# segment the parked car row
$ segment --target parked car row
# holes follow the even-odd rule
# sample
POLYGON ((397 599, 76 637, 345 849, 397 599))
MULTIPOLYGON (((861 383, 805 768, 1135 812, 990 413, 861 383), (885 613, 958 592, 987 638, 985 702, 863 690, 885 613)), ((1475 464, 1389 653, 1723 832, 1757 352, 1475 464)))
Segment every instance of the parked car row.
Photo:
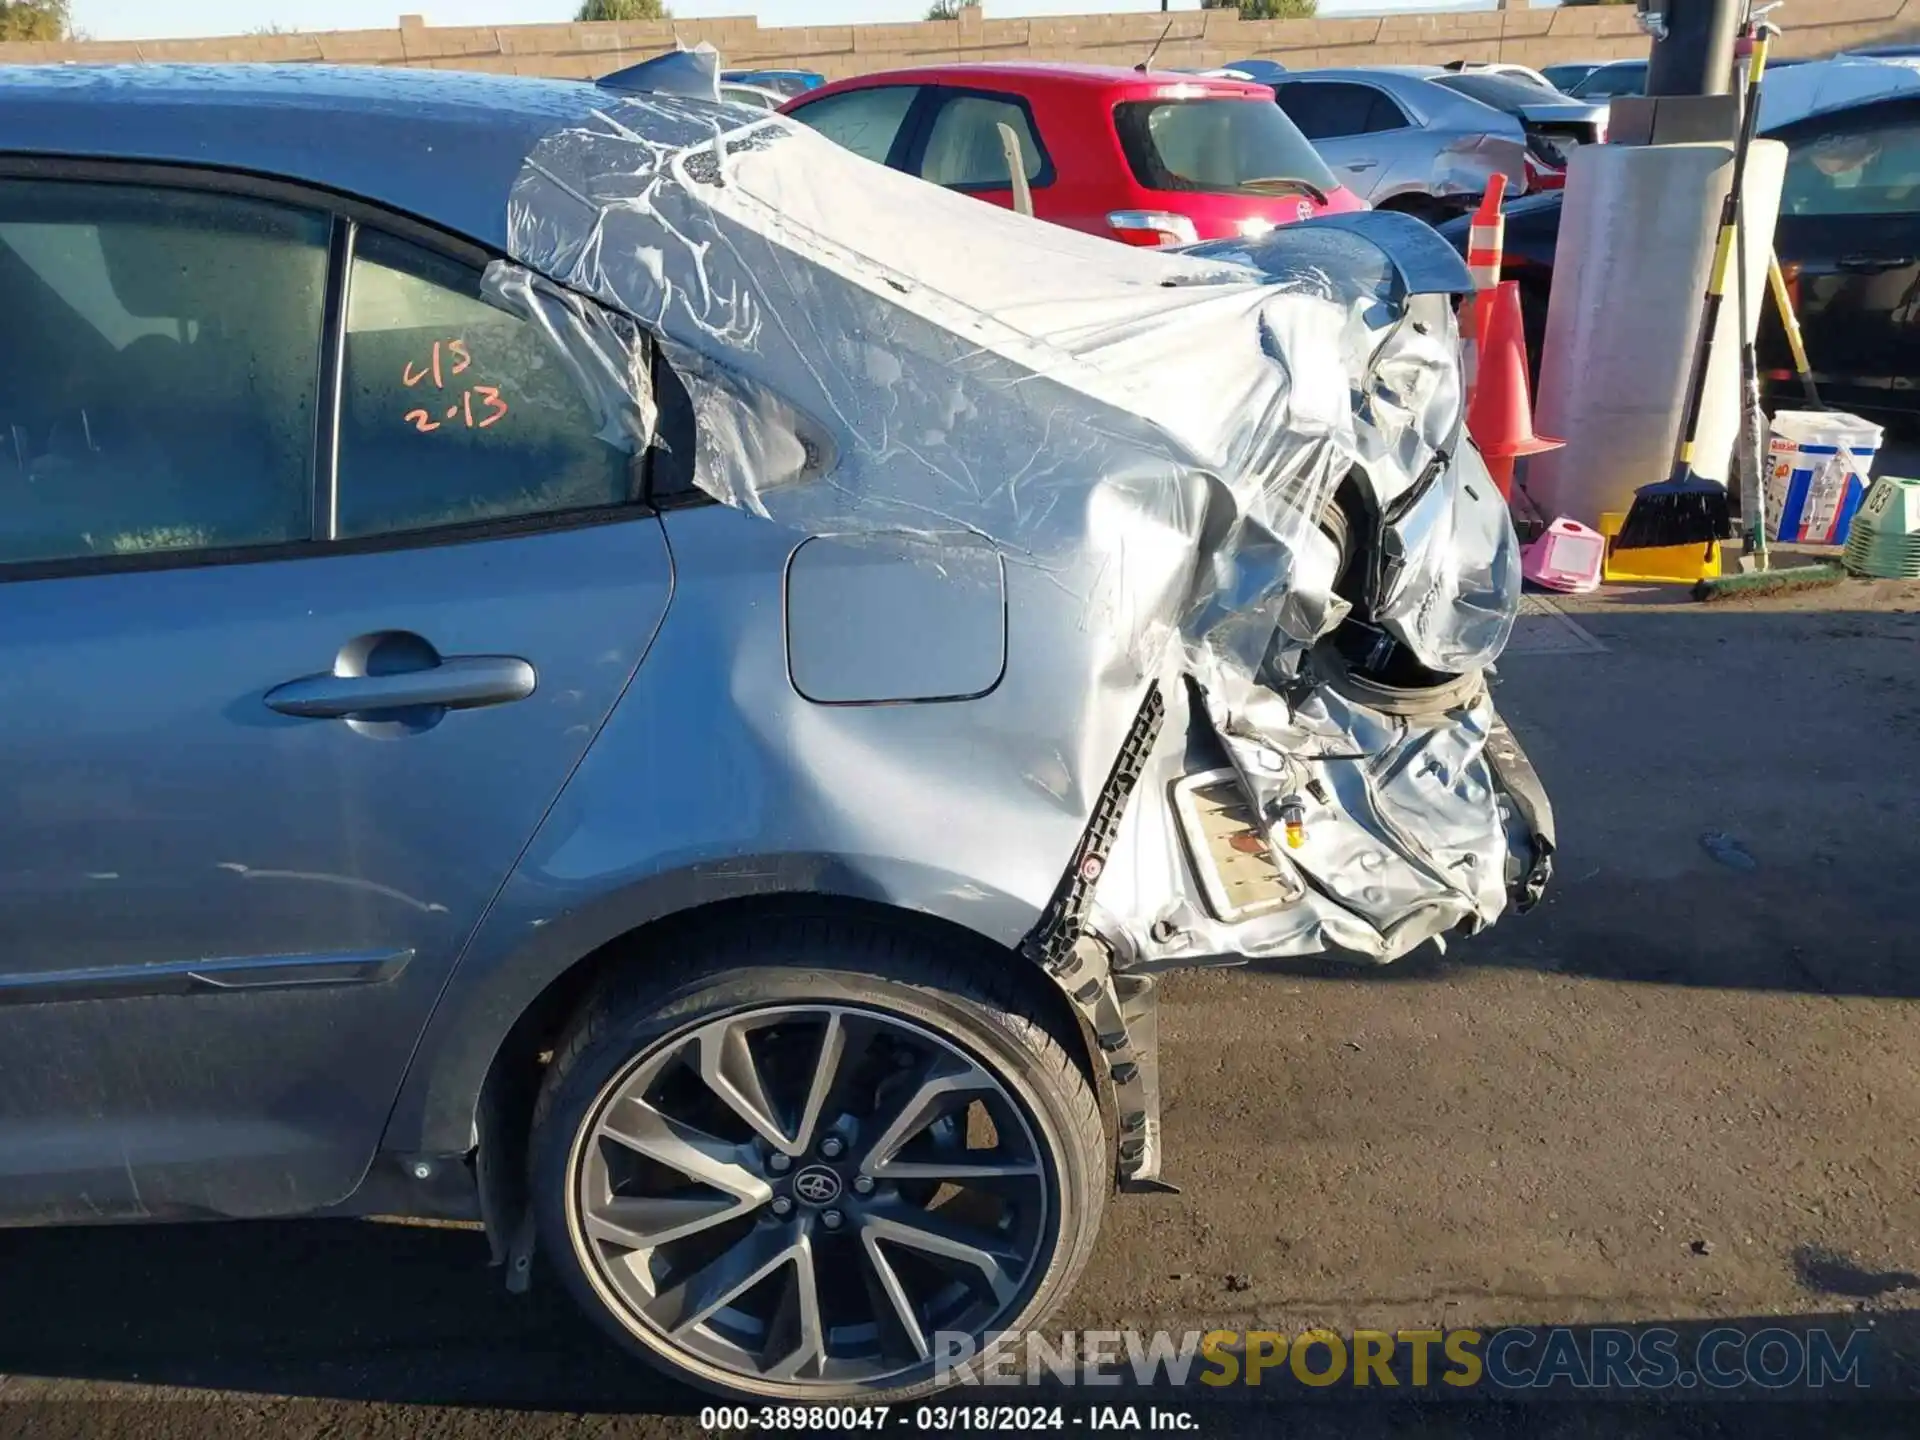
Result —
MULTIPOLYGON (((1920 353, 1920 90, 1908 90, 1793 118, 1762 133, 1788 146, 1788 160, 1774 246, 1783 267, 1823 399, 1859 412, 1910 417, 1920 412, 1920 380, 1914 360, 1920 353)), ((1562 212, 1559 193, 1521 198, 1506 205, 1504 274, 1520 283, 1530 353, 1537 361, 1542 351, 1562 212)), ((1758 345, 1762 373, 1774 393, 1797 399, 1797 381, 1778 314, 1764 303, 1758 345)), ((1468 243, 1469 222, 1462 218, 1441 229, 1463 256, 1468 243)))
POLYGON ((1364 207, 1273 101, 1272 87, 1222 76, 1181 76, 1100 66, 1012 63, 937 66, 878 73, 828 84, 787 103, 784 112, 867 159, 1003 206, 1015 203, 1003 125, 1016 140, 1034 215, 1070 228, 1149 247, 1259 234, 1291 221, 1364 207))
MULTIPOLYGON (((1577 148, 1607 141, 1610 109, 1597 98, 1643 91, 1644 60, 1546 67, 1472 63, 1287 71, 1269 62, 1245 62, 1198 74, 1054 64, 949 65, 869 75, 818 87, 785 103, 785 112, 871 160, 1004 206, 1017 204, 1002 127, 1011 132, 1025 172, 1024 200, 1038 217, 1138 246, 1161 247, 1256 235, 1279 224, 1364 207, 1404 211, 1435 224, 1464 253, 1470 209, 1496 173, 1508 178, 1506 274, 1520 282, 1530 354, 1536 367, 1543 348, 1565 169, 1577 148)), ((1825 388, 1836 399, 1868 412, 1913 408, 1920 389, 1910 375, 1920 285, 1919 148, 1913 138, 1920 67, 1862 54, 1814 64, 1788 60, 1764 97, 1762 127, 1794 149, 1777 242, 1825 388)), ((1762 359, 1773 382, 1791 378, 1783 334, 1770 314, 1762 328, 1762 359)))
POLYGON ((814 87, 785 101, 784 112, 871 160, 1002 205, 1017 203, 1002 125, 1012 131, 1025 173, 1024 200, 1040 218, 1139 245, 1164 246, 1256 233, 1273 225, 1366 206, 1400 210, 1437 223, 1471 206, 1498 172, 1517 194, 1559 185, 1572 148, 1606 139, 1607 108, 1562 96, 1526 67, 1461 65, 1290 72, 1272 62, 1246 61, 1202 73, 1045 63, 943 65, 877 73, 814 87))
POLYGON ((1515 194, 1561 185, 1569 147, 1605 140, 1608 112, 1515 76, 1426 66, 1384 66, 1303 72, 1285 77, 1273 87, 1278 102, 1350 188, 1377 207, 1402 209, 1436 222, 1464 210, 1481 197, 1492 174, 1505 174, 1515 194))

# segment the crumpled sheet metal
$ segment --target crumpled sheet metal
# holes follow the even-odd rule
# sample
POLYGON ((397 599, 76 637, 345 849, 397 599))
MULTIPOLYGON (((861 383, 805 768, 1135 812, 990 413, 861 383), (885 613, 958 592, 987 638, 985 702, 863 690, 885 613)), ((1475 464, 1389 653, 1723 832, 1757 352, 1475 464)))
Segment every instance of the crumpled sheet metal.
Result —
MULTIPOLYGON (((1483 686, 1452 709, 1417 717, 1391 717, 1323 686, 1300 698, 1284 721, 1265 715, 1257 728, 1210 705, 1208 719, 1220 730, 1233 768, 1256 813, 1270 818, 1289 795, 1305 800, 1306 843, 1297 851, 1269 824, 1269 852, 1299 897, 1285 907, 1229 922, 1212 917, 1196 883, 1168 888, 1164 876, 1169 857, 1187 853, 1173 812, 1166 806, 1131 806, 1098 891, 1093 927, 1117 943, 1130 965, 1190 962, 1214 956, 1296 956, 1336 948, 1352 955, 1387 961, 1460 928, 1480 929, 1506 908, 1510 821, 1484 751, 1495 713, 1483 686)), ((1157 749, 1141 789, 1165 794, 1189 767, 1177 738, 1157 749)))
POLYGON ((1149 681, 1171 704, 1155 767, 1177 776, 1191 680, 1264 820, 1295 777, 1315 776, 1350 836, 1317 850, 1310 899, 1253 933, 1201 922, 1168 809, 1140 792, 1096 901, 1104 920, 1138 956, 1168 958, 1181 949, 1294 954, 1331 944, 1387 959, 1463 922, 1487 923, 1502 910, 1507 831, 1480 750, 1492 713, 1485 696, 1422 725, 1390 717, 1314 685, 1305 659, 1349 612, 1334 590, 1338 555, 1319 518, 1350 474, 1380 517, 1391 576, 1375 619, 1424 666, 1453 674, 1488 666, 1505 643, 1518 603, 1517 545, 1505 509, 1463 433, 1457 339, 1448 296, 1401 293, 1378 246, 1335 232, 1262 243, 1260 262, 1136 250, 1020 217, 875 166, 783 118, 671 96, 611 100, 591 124, 554 133, 529 155, 509 208, 512 264, 495 264, 488 285, 501 301, 536 317, 603 394, 601 413, 633 434, 654 411, 642 364, 621 362, 619 336, 530 270, 644 321, 688 390, 699 423, 695 481, 716 499, 794 529, 939 550, 956 534, 999 551, 1018 595, 1020 568, 1063 593, 1080 619, 1071 666, 1092 744, 1059 758, 1070 774, 1030 779, 1036 803, 1087 805, 1149 681), (1148 932, 1178 911, 1180 937, 1162 946, 1148 932))
POLYGON ((1431 194, 1445 198, 1477 198, 1484 194, 1492 175, 1499 174, 1506 176, 1512 194, 1522 194, 1527 190, 1526 145, 1523 133, 1510 136, 1487 133, 1459 136, 1436 152, 1428 188, 1431 194))

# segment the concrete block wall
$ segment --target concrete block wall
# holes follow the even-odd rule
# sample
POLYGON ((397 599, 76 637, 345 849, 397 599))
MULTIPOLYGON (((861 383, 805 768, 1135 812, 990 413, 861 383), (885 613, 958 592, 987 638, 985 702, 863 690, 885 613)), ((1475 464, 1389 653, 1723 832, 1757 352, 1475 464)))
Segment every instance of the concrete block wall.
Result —
MULTIPOLYGON (((957 21, 855 26, 761 28, 752 16, 640 23, 549 24, 500 27, 427 26, 416 16, 402 16, 393 29, 218 37, 169 41, 0 44, 0 63, 160 61, 378 64, 477 70, 585 79, 612 72, 682 43, 712 42, 730 66, 813 69, 835 78, 919 64, 998 60, 1067 60, 1134 66, 1158 45, 1158 64, 1202 68, 1244 58, 1273 58, 1291 67, 1499 59, 1538 66, 1558 61, 1643 56, 1647 43, 1627 6, 1525 9, 1522 0, 1506 0, 1506 8, 1460 13, 1245 22, 1234 11, 1185 11, 1000 19, 968 8, 957 21)), ((1782 54, 1813 56, 1871 43, 1920 42, 1920 0, 1818 0, 1777 11, 1783 29, 1782 54)))

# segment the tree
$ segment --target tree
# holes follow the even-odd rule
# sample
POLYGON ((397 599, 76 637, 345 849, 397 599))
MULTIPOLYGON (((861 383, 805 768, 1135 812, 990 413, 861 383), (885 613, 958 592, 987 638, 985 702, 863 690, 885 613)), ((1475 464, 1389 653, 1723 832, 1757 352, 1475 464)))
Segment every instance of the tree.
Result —
POLYGON ((653 21, 671 19, 672 15, 661 0, 583 0, 575 19, 582 22, 614 21, 619 22, 653 21))
POLYGON ((1317 16, 1317 0, 1202 0, 1202 9, 1236 9, 1243 20, 1296 19, 1311 19, 1317 16))
POLYGON ((0 0, 0 41, 50 41, 68 38, 71 33, 68 0, 0 0))
POLYGON ((963 0, 932 0, 925 14, 925 19, 929 21, 954 21, 958 19, 963 0))

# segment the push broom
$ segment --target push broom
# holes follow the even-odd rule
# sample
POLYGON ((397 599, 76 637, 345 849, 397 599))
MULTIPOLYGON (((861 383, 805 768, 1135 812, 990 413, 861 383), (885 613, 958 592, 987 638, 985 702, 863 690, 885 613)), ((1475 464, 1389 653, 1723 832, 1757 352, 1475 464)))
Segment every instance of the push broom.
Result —
MULTIPOLYGON (((1741 572, 1701 580, 1693 587, 1692 598, 1703 603, 1835 585, 1848 576, 1839 564, 1796 565, 1773 569, 1767 539, 1766 468, 1762 462, 1762 434, 1765 422, 1760 407, 1757 361, 1748 328, 1746 237, 1743 227, 1738 238, 1739 264, 1737 287, 1741 341, 1742 397, 1739 456, 1747 537, 1741 572)), ((1823 409, 1777 255, 1769 253, 1768 277, 1802 384, 1812 408, 1823 409)), ((1754 42, 1763 41, 1770 32, 1767 26, 1752 25, 1754 42)))
POLYGON ((1699 333, 1696 338, 1675 459, 1669 479, 1639 488, 1613 547, 1623 550, 1706 544, 1734 538, 1727 487, 1694 471, 1693 460, 1700 429, 1712 345, 1727 287, 1739 222, 1748 156, 1756 133, 1769 35, 1763 26, 1754 41, 1748 72, 1747 100, 1735 145, 1730 187, 1723 206, 1699 333))

